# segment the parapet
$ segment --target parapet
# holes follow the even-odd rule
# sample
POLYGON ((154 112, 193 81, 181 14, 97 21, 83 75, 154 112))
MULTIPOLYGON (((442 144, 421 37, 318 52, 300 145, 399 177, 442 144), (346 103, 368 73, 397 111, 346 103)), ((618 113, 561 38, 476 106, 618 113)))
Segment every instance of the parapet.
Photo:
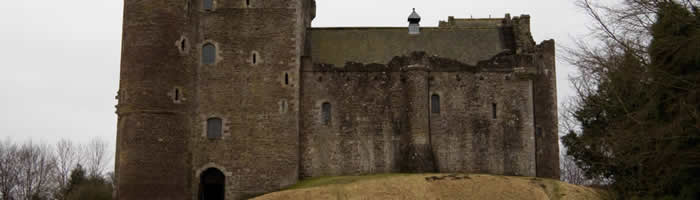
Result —
POLYGON ((526 15, 516 16, 512 18, 510 14, 506 14, 503 18, 456 18, 453 16, 449 16, 447 21, 440 21, 438 27, 441 28, 492 28, 509 27, 515 25, 527 25, 529 28, 529 22, 530 16, 526 15))
POLYGON ((495 28, 502 27, 504 19, 502 18, 456 18, 452 16, 449 16, 447 21, 440 21, 438 27, 441 28, 495 28))

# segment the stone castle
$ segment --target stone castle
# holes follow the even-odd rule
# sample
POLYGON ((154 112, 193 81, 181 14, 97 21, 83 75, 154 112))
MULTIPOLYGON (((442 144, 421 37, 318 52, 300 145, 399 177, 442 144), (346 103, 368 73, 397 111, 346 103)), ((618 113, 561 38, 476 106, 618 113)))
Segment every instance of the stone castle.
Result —
POLYGON ((530 34, 530 17, 526 15, 493 19, 461 19, 450 17, 435 27, 420 27, 420 15, 414 11, 409 17, 407 27, 365 28, 311 28, 316 8, 314 0, 125 0, 120 87, 117 106, 118 122, 116 166, 116 199, 176 200, 181 199, 241 199, 282 189, 308 177, 389 173, 481 173, 559 178, 555 62, 555 46, 552 40, 536 44, 530 34))

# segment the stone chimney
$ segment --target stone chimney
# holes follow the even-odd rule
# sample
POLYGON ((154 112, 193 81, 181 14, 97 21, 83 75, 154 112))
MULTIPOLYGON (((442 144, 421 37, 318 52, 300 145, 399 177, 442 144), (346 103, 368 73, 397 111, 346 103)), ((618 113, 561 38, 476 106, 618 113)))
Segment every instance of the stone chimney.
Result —
POLYGON ((413 11, 408 18, 409 26, 409 34, 414 35, 420 34, 420 26, 419 24, 421 20, 421 17, 416 12, 414 7, 413 10, 413 11))

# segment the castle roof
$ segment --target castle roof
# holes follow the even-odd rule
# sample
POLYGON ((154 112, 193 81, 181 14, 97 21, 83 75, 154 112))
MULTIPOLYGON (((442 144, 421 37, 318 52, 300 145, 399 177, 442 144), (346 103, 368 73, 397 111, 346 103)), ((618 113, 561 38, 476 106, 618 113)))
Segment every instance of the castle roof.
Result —
POLYGON ((463 28, 448 28, 430 27, 422 28, 420 35, 411 35, 406 33, 406 28, 402 27, 348 27, 344 28, 337 27, 333 28, 310 28, 311 42, 311 56, 314 63, 332 64, 340 68, 350 61, 364 63, 388 63, 393 57, 401 55, 408 55, 412 52, 419 51, 438 56, 457 60, 461 62, 473 65, 482 60, 486 60, 503 51, 506 45, 499 28, 495 27, 463 28))

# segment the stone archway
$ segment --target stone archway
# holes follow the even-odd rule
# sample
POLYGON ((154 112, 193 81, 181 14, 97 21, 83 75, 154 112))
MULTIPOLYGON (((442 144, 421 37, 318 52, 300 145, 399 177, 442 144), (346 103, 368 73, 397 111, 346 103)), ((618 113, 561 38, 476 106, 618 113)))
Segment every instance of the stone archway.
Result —
POLYGON ((199 200, 225 200, 225 188, 226 177, 223 172, 215 168, 209 168, 200 174, 199 195, 199 200))

